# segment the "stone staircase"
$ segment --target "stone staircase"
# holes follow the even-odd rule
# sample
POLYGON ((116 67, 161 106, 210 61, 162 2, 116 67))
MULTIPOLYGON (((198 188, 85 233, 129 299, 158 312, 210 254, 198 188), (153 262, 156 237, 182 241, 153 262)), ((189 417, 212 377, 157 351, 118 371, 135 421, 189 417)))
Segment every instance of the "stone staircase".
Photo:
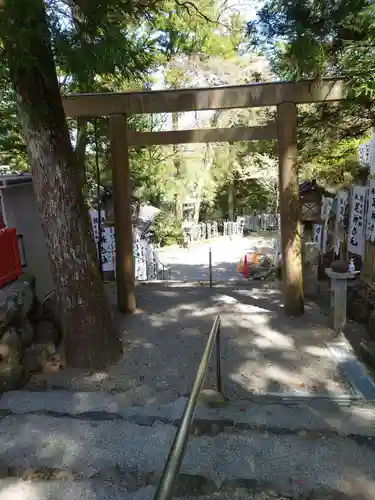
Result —
MULTIPOLYGON (((316 400, 297 402, 263 400, 227 402, 215 407, 208 407, 203 397, 198 408, 175 491, 175 497, 200 500, 233 498, 258 500, 302 498, 317 499, 356 499, 367 500, 375 498, 375 409, 367 404, 340 404, 331 400, 316 400)), ((147 500, 152 498, 186 403, 185 397, 161 406, 128 407, 121 394, 52 390, 44 392, 21 391, 5 393, 0 400, 0 500, 147 500)))

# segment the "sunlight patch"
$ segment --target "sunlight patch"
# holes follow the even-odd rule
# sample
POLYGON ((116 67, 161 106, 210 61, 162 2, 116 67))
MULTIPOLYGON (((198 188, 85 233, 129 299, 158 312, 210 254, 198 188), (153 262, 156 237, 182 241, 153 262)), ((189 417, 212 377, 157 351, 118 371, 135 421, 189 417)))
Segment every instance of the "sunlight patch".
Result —
POLYGON ((331 355, 326 347, 308 346, 307 346, 303 349, 306 354, 309 354, 317 357, 322 358, 322 357, 331 359, 331 355))
POLYGON ((270 329, 266 325, 262 329, 256 332, 259 336, 254 340, 254 344, 261 348, 284 349, 291 350, 295 349, 295 344, 294 340, 290 338, 285 335, 270 329))
POLYGON ((216 302, 220 302, 224 304, 230 305, 237 304, 238 302, 238 300, 228 295, 219 295, 219 296, 214 298, 213 300, 216 302))

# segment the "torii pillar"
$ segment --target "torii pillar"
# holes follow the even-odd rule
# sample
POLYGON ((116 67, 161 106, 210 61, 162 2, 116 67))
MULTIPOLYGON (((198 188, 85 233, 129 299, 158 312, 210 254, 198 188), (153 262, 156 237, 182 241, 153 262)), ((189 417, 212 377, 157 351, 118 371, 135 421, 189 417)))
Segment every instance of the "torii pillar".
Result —
POLYGON ((299 188, 297 158, 297 115, 295 103, 287 102, 277 105, 278 150, 279 156, 279 176, 280 210, 281 240, 283 287, 284 295, 284 305, 285 313, 292 316, 298 316, 304 313, 303 283, 302 264, 301 237, 299 217, 300 212, 299 188))
POLYGON ((127 116, 122 114, 114 114, 109 116, 112 172, 113 193, 114 201, 114 221, 116 252, 116 264, 117 298, 118 308, 120 312, 127 314, 134 312, 136 307, 135 294, 135 281, 133 267, 133 245, 132 222, 132 184, 129 165, 128 144, 128 135, 127 116))

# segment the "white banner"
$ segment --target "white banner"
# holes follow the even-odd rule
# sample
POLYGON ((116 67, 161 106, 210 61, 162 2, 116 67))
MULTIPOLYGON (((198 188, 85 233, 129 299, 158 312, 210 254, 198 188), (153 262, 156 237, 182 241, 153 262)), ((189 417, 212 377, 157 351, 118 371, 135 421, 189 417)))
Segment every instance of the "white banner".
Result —
POLYGON ((321 247, 322 238, 323 226, 319 224, 314 224, 313 228, 314 236, 314 242, 319 244, 321 247))
MULTIPOLYGON (((105 222, 105 211, 100 211, 101 233, 101 255, 102 271, 113 271, 115 267, 114 262, 115 243, 114 236, 114 229, 109 227, 103 227, 103 223, 105 222)), ((99 238, 98 210, 90 210, 89 214, 91 219, 94 238, 97 247, 98 246, 99 238)))
POLYGON ((322 200, 321 215, 321 219, 323 220, 322 237, 322 253, 325 254, 327 250, 328 225, 329 217, 331 209, 334 199, 329 197, 324 197, 324 195, 322 200))
POLYGON ((368 194, 367 218, 366 231, 366 238, 368 241, 375 242, 375 180, 371 178, 370 182, 368 194))
POLYGON ((338 226, 341 227, 344 225, 344 220, 347 207, 349 198, 349 193, 346 191, 339 191, 337 195, 337 212, 338 226))
POLYGON ((351 196, 351 202, 349 222, 348 241, 348 251, 360 256, 363 256, 364 250, 365 233, 364 222, 364 211, 367 188, 363 186, 353 186, 351 196))

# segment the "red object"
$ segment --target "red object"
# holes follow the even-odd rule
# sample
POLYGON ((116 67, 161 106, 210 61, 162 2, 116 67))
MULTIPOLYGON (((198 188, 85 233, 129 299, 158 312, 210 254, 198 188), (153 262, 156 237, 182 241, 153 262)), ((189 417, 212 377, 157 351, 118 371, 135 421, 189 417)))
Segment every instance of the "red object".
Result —
POLYGON ((20 252, 17 238, 16 229, 12 228, 8 228, 0 230, 0 288, 4 287, 7 284, 17 279, 21 275, 22 271, 20 252))
POLYGON ((244 264, 243 273, 244 277, 248 277, 249 275, 249 270, 247 258, 247 257, 246 253, 244 259, 244 264))

